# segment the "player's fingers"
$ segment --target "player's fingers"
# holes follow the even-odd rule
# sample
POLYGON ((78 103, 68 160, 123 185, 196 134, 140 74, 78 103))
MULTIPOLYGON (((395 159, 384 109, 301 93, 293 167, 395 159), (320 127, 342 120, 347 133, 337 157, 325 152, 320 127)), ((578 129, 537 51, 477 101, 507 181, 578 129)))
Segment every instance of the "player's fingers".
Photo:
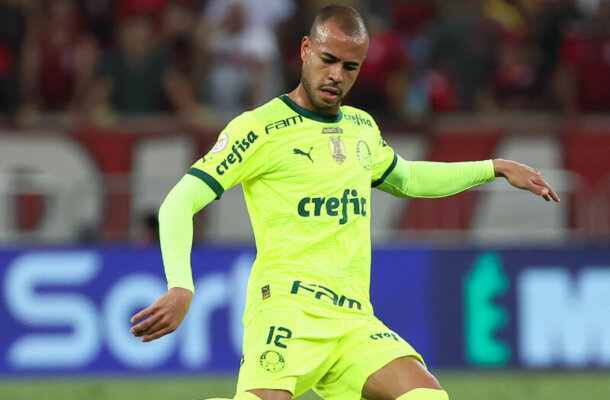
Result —
POLYGON ((132 316, 130 320, 131 323, 136 323, 143 319, 144 318, 152 314, 155 309, 154 305, 152 305, 140 311, 132 316))
POLYGON ((153 314, 148 318, 136 325, 131 328, 131 333, 135 336, 142 336, 146 334, 161 320, 162 316, 158 314, 153 314))
POLYGON ((536 182, 537 181, 531 180, 533 181, 530 181, 528 186, 526 186, 527 189, 533 193, 537 195, 539 195, 543 197, 549 195, 549 189, 545 187, 536 182))
POLYGON ((541 176, 539 179, 534 180, 534 183, 539 186, 545 189, 541 190, 541 195, 548 201, 553 200, 559 203, 560 199, 560 198, 552 187, 552 186, 547 183, 541 176), (545 196, 549 197, 547 200, 545 196))
POLYGON ((543 186, 539 185, 532 181, 530 184, 527 188, 528 190, 537 195, 541 196, 544 200, 549 201, 550 201, 550 194, 549 189, 543 186))
POLYGON ((151 341, 159 338, 173 332, 175 330, 168 326, 164 328, 160 329, 155 332, 145 336, 140 340, 143 342, 149 342, 151 341))
POLYGON ((548 187, 549 191, 550 198, 557 202, 560 202, 560 199, 558 195, 553 188, 549 185, 548 187))

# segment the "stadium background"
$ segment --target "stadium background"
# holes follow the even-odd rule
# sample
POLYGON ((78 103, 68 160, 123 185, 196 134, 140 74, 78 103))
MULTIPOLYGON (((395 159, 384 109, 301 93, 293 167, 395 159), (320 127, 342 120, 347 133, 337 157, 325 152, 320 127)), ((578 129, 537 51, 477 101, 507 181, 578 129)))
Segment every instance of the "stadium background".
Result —
MULTIPOLYGON (((252 235, 239 187, 228 191, 195 218, 194 272, 197 291, 190 313, 177 333, 146 346, 129 337, 127 317, 165 291, 157 239, 156 211, 165 194, 195 159, 208 151, 227 119, 297 85, 300 69, 298 45, 316 9, 329 2, 288 0, 53 0, 0 0, 0 399, 195 399, 232 395, 239 359, 244 287, 254 254, 252 235)), ((607 399, 610 392, 610 93, 610 0, 541 0, 344 1, 365 12, 371 31, 371 49, 357 83, 346 102, 372 112, 389 143, 407 159, 451 161, 504 157, 539 167, 563 199, 560 204, 547 204, 500 181, 448 199, 419 201, 374 194, 372 299, 378 315, 417 347, 454 399, 607 399)))

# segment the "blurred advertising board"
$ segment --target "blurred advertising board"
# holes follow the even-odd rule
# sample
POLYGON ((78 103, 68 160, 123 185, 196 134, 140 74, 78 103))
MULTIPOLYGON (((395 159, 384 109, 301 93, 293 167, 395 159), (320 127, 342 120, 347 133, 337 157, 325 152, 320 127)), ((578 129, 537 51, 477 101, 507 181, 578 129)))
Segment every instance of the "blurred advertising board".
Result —
MULTIPOLYGON (((152 343, 141 343, 129 334, 129 317, 166 291, 160 252, 156 247, 132 247, 50 248, 21 248, 0 250, 0 376, 74 373, 83 374, 203 372, 232 372, 238 369, 241 353, 242 317, 247 279, 254 257, 254 249, 247 247, 196 247, 192 255, 197 292, 188 315, 178 331, 152 343)), ((377 316, 415 346, 431 367, 610 368, 610 248, 602 247, 481 249, 477 248, 444 249, 423 247, 386 246, 374 249, 371 295, 377 316)))

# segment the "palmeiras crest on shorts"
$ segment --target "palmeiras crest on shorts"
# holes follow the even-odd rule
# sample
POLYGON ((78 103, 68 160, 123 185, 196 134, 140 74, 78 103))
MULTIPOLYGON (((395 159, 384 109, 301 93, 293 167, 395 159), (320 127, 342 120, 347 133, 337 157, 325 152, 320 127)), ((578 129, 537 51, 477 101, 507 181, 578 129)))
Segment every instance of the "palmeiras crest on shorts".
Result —
POLYGON ((332 157, 340 164, 345 160, 346 156, 345 147, 343 142, 340 137, 334 137, 330 139, 329 144, 332 157))
POLYGON ((262 353, 259 360, 261 367, 265 370, 269 372, 278 372, 282 370, 285 366, 285 361, 282 355, 278 352, 274 350, 269 350, 262 353))
POLYGON ((368 145, 364 140, 360 140, 357 144, 357 157, 362 166, 367 170, 371 170, 372 166, 372 158, 370 149, 368 145))

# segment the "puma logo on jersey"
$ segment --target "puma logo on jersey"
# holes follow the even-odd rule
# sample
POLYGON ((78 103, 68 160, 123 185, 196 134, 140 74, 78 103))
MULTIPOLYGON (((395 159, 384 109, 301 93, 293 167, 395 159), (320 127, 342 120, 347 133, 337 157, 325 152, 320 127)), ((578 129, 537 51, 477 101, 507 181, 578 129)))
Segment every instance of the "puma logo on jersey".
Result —
POLYGON ((309 152, 307 153, 299 149, 295 148, 293 149, 293 153, 297 155, 302 155, 308 157, 313 164, 313 160, 310 155, 313 148, 314 147, 310 147, 309 152))

